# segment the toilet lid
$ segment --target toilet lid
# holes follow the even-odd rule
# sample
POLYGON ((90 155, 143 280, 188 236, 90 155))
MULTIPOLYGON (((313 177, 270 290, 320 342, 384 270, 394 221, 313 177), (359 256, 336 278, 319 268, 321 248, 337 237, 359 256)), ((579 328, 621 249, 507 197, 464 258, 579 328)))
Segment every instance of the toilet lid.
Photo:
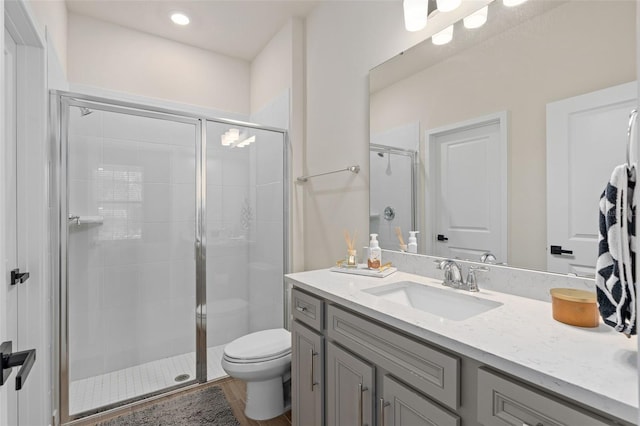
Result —
POLYGON ((265 330, 249 334, 239 338, 226 345, 224 349, 224 355, 229 358, 240 360, 267 360, 285 355, 291 351, 291 336, 290 332, 282 328, 276 329, 265 330))

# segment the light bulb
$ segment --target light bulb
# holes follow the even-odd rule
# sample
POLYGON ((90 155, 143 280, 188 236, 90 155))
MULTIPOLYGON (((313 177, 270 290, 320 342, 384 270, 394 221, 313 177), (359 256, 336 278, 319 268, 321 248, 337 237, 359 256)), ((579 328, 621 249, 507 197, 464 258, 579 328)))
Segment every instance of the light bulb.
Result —
POLYGON ((443 45, 448 43, 452 40, 453 36, 453 25, 450 26, 437 33, 432 36, 432 43, 435 45, 443 45))
POLYGON ((175 24, 183 26, 187 25, 191 22, 190 21, 189 17, 182 13, 176 12, 171 15, 171 19, 175 24))
POLYGON ((406 31, 418 31, 424 29, 427 23, 428 9, 428 0, 404 0, 403 3, 405 25, 406 31))
POLYGON ((527 1, 528 0, 503 0, 503 4, 506 6, 510 7, 519 5, 527 1))
POLYGON ((485 24, 487 20, 488 12, 488 5, 475 12, 464 18, 463 21, 465 28, 472 29, 478 28, 485 24))
POLYGON ((452 11, 459 7, 461 3, 461 0, 437 0, 437 7, 439 11, 443 12, 447 12, 452 11))

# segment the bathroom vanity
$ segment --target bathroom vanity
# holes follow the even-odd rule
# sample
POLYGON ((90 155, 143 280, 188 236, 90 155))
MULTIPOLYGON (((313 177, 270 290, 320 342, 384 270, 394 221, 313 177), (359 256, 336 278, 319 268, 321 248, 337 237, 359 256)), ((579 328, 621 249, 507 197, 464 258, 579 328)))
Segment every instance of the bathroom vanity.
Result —
POLYGON ((589 329, 573 327, 552 320, 550 303, 486 289, 474 294, 443 287, 440 280, 397 271, 386 278, 372 278, 317 270, 286 275, 291 291, 292 339, 292 412, 294 425, 445 426, 552 425, 587 426, 636 424, 638 403, 635 338, 628 339, 605 326, 589 329))

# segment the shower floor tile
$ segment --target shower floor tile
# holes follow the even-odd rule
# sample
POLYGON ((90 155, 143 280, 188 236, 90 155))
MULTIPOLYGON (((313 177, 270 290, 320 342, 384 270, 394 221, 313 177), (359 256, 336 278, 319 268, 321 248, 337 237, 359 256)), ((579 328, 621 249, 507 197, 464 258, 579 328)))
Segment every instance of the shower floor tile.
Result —
MULTIPOLYGON (((175 378, 180 374, 189 374, 188 380, 192 380, 195 376, 195 353, 188 353, 151 362, 101 375, 71 382, 69 392, 69 411, 72 415, 112 404, 127 399, 136 397, 163 389, 177 384, 175 378)), ((207 348, 208 381, 227 376, 220 364, 223 354, 224 345, 207 348)))

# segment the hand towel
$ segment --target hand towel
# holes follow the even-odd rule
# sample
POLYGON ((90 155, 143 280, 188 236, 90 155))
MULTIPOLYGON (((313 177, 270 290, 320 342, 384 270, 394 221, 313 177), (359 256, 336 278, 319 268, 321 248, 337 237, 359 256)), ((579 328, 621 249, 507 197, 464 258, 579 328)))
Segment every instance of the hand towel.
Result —
POLYGON ((599 255, 596 265, 596 286, 599 311, 605 323, 628 336, 636 334, 636 295, 635 272, 635 215, 636 203, 635 190, 636 176, 634 168, 630 169, 624 164, 615 168, 609 182, 600 199, 599 232, 599 255))

